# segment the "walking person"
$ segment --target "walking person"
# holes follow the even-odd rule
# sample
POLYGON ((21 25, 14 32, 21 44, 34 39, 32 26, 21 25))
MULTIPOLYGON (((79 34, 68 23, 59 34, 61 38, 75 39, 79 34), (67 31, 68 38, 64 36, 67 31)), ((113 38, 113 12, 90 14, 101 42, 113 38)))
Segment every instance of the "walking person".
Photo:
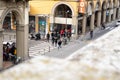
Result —
POLYGON ((92 40, 93 36, 93 30, 91 30, 90 33, 90 37, 92 40))
POLYGON ((47 36, 47 42, 49 42, 50 36, 49 32, 48 31, 46 38, 47 36))
POLYGON ((101 26, 103 30, 105 29, 105 25, 106 24, 102 23, 102 26, 101 26))
POLYGON ((51 37, 52 45, 54 46, 55 39, 54 38, 54 32, 52 30, 51 37))
POLYGON ((62 41, 63 40, 59 39, 58 44, 58 49, 61 48, 62 41))
POLYGON ((70 42, 71 33, 69 32, 68 31, 67 36, 67 37, 70 42))

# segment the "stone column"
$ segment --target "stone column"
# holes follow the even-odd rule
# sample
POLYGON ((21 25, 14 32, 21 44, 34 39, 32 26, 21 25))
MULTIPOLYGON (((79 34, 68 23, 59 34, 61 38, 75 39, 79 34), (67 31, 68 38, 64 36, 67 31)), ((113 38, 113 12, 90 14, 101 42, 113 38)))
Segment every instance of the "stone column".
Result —
POLYGON ((106 10, 104 10, 103 13, 103 23, 106 22, 106 10))
MULTIPOLYGON (((24 18, 25 22, 24 25, 25 23, 24 27, 24 31, 23 29, 24 33, 23 31, 24 35, 23 37, 25 38, 23 38, 24 40, 23 45, 24 43, 24 60, 28 59, 29 55, 28 41, 28 36, 29 32, 27 31, 29 31, 28 26, 29 28, 29 15, 28 11, 29 13, 28 7, 25 7, 25 13, 24 11, 25 15, 24 13, 25 18, 24 16, 25 20, 24 18)), ((27 3, 27 5, 28 5, 28 4, 27 3)))
POLYGON ((37 34, 39 30, 37 29, 39 29, 38 22, 38 15, 36 15, 35 18, 35 31, 37 34))
POLYGON ((100 27, 101 23, 101 11, 99 11, 97 17, 98 17, 97 22, 97 27, 100 27))
POLYGON ((52 31, 54 26, 55 20, 55 18, 53 14, 51 14, 50 17, 50 31, 52 31))
POLYGON ((86 31, 86 20, 87 16, 85 15, 83 16, 82 27, 82 35, 84 35, 86 31))
MULTIPOLYGON (((17 53, 17 57, 21 57, 23 61, 24 60, 27 58, 28 58, 28 52, 25 51, 26 49, 25 45, 26 47, 27 45, 26 46, 25 36, 27 36, 27 37, 29 36, 25 35, 25 31, 24 27, 26 26, 23 25, 18 25, 17 27, 16 36, 17 34, 16 39, 17 53)), ((28 43, 27 42, 27 44, 28 44, 28 43)))
POLYGON ((114 8, 113 11, 113 20, 117 19, 116 18, 116 8, 114 8))
POLYGON ((120 17, 120 7, 118 10, 118 20, 120 17))
POLYGON ((119 19, 119 8, 117 8, 116 11, 116 16, 117 14, 116 18, 119 19), (117 12, 117 10, 118 10, 118 11, 117 12))
POLYGON ((91 16, 90 27, 91 30, 94 30, 94 15, 95 17, 94 13, 94 11, 91 16))
MULTIPOLYGON (((0 70, 2 70, 3 66, 3 31, 4 30, 0 29, 0 70)), ((1 26, 0 25, 0 27, 1 27, 1 26)))
POLYGON ((111 9, 109 9, 109 20, 107 21, 111 22, 111 9))
POLYGON ((78 21, 77 16, 73 16, 72 21, 73 19, 73 24, 72 28, 74 29, 75 33, 73 36, 76 40, 78 37, 78 21))

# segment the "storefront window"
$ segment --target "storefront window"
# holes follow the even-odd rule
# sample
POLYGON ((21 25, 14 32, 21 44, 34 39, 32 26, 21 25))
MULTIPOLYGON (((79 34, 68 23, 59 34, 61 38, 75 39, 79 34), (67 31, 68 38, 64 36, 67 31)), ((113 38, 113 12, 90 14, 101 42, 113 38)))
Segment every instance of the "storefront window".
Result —
POLYGON ((35 31, 35 16, 30 16, 29 19, 29 33, 34 33, 35 31))
POLYGON ((46 17, 42 16, 40 17, 39 18, 39 31, 41 35, 41 37, 45 37, 46 29, 46 17))

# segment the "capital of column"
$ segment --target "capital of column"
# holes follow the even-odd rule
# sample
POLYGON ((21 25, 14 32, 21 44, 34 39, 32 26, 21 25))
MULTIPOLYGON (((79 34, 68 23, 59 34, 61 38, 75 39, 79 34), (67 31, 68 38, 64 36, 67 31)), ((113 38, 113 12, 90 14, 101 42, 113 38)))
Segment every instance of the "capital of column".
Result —
POLYGON ((17 31, 24 31, 24 29, 25 25, 20 24, 18 25, 17 26, 17 31))

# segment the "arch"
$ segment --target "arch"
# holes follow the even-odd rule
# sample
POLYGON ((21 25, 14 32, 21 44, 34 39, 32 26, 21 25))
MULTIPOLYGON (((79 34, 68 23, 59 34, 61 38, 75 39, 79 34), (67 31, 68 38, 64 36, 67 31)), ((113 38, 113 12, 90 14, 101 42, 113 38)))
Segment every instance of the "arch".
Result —
POLYGON ((95 8, 95 10, 101 10, 101 6, 100 2, 97 2, 95 8))
POLYGON ((106 1, 104 1, 102 2, 101 11, 101 24, 103 24, 106 20, 106 10, 107 8, 106 1))
POLYGON ((92 15, 93 9, 94 11, 92 4, 93 3, 89 3, 87 7, 87 11, 88 15, 92 15))
POLYGON ((101 9, 104 10, 107 8, 106 3, 106 1, 103 1, 101 8, 102 7, 101 9))
POLYGON ((116 7, 119 7, 120 3, 120 1, 117 1, 116 7))
POLYGON ((13 12, 16 14, 14 15, 18 17, 16 17, 17 21, 19 21, 19 25, 20 24, 24 23, 24 18, 23 20, 22 11, 21 13, 20 9, 12 8, 6 8, 2 13, 1 18, 1 22, 3 26, 3 24, 4 20, 7 14, 12 11, 13 12))
POLYGON ((112 1, 109 1, 109 8, 112 8, 112 1))
POLYGON ((71 9, 67 5, 62 4, 56 7, 55 11, 54 11, 54 15, 55 17, 69 17, 70 18, 72 17, 72 12, 71 9), (66 13, 67 13, 67 15, 69 14, 69 16, 66 16, 66 13))
POLYGON ((95 7, 95 12, 94 10, 95 14, 94 17, 95 15, 94 22, 95 27, 98 27, 99 25, 99 13, 101 12, 99 12, 101 9, 101 5, 99 1, 97 1, 95 7))
POLYGON ((120 6, 120 0, 119 1, 119 8, 120 6))
POLYGON ((113 6, 116 7, 117 7, 117 1, 119 0, 113 0, 113 6))
POLYGON ((66 5, 67 6, 71 9, 72 13, 72 16, 75 16, 75 13, 73 12, 75 12, 71 5, 67 3, 63 2, 58 2, 58 3, 54 5, 51 11, 51 12, 53 15, 57 7, 58 6, 62 4, 66 5))

